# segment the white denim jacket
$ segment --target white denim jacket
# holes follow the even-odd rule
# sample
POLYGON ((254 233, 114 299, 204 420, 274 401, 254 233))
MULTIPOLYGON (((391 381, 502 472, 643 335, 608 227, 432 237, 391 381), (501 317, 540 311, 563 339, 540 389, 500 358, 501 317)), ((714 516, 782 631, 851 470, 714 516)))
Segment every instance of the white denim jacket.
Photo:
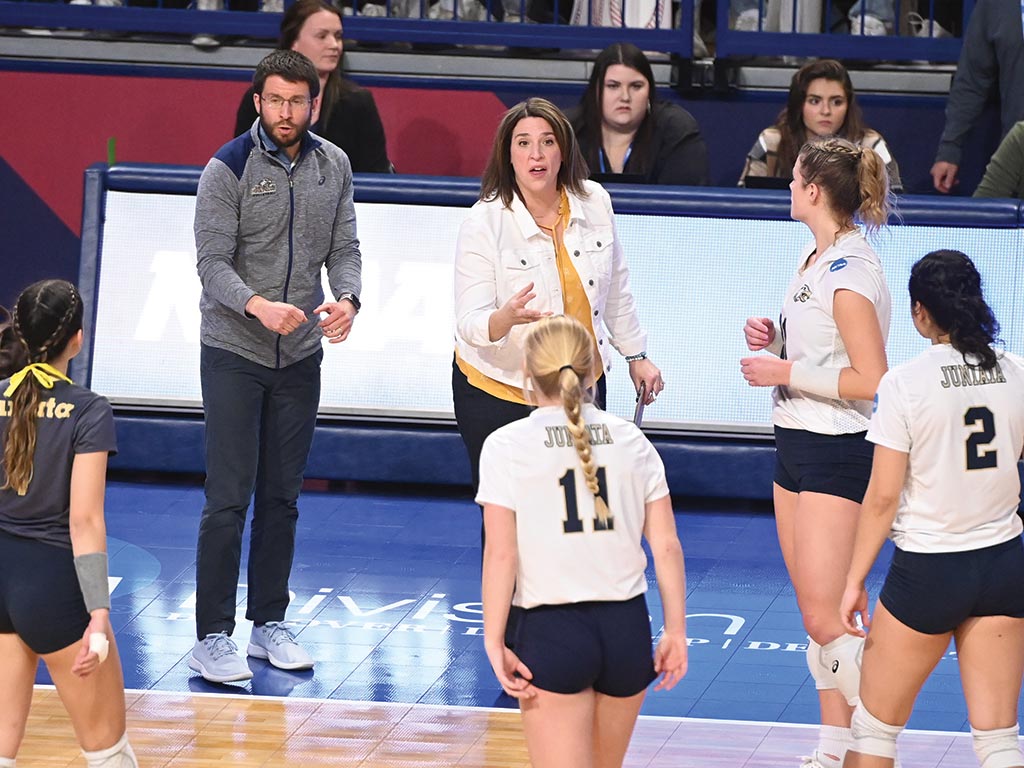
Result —
MULTIPOLYGON (((563 314, 563 299, 552 239, 539 227, 517 194, 506 209, 499 199, 476 202, 460 229, 455 264, 456 349, 461 358, 488 377, 515 386, 523 386, 524 339, 530 325, 514 325, 508 335, 492 343, 487 326, 491 314, 532 281, 536 298, 529 303, 529 308, 563 314)), ((564 233, 565 246, 580 278, 593 312, 593 326, 605 371, 610 371, 610 345, 626 356, 646 351, 646 333, 641 329, 629 283, 628 269, 616 230, 609 194, 596 182, 585 181, 586 198, 568 194, 571 217, 564 233)))

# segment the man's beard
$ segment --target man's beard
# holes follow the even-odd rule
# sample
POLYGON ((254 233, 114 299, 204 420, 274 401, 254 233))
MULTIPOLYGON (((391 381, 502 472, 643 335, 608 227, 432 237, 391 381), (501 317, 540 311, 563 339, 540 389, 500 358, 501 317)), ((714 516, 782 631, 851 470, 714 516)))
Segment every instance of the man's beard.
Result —
POLYGON ((301 142, 304 137, 308 132, 309 128, 309 121, 307 120, 301 123, 293 122, 289 123, 293 130, 293 134, 289 139, 285 140, 278 136, 275 132, 271 124, 267 121, 265 117, 261 116, 260 120, 263 130, 280 149, 285 149, 293 146, 301 142))

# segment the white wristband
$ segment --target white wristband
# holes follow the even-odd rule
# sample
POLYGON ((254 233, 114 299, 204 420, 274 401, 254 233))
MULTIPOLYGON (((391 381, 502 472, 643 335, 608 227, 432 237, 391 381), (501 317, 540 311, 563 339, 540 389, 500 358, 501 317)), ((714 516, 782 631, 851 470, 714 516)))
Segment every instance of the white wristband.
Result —
POLYGON ((105 633, 101 632, 92 632, 89 637, 89 649, 91 653, 96 653, 101 664, 106 660, 109 650, 109 641, 105 633))
POLYGON ((833 399, 840 399, 839 390, 839 382, 841 369, 816 366, 801 360, 792 362, 790 373, 790 387, 805 393, 833 399))

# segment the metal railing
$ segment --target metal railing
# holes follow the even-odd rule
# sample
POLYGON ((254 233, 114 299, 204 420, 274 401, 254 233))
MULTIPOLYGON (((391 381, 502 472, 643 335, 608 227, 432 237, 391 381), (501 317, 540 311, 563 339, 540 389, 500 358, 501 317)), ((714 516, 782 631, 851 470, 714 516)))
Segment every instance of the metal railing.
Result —
MULTIPOLYGON (((616 42, 632 42, 647 51, 656 51, 691 59, 694 51, 694 0, 681 0, 674 14, 666 0, 397 0, 344 0, 346 37, 373 43, 399 42, 532 48, 599 49, 616 42), (632 26, 646 21, 652 28, 632 26)), ((887 36, 853 35, 842 23, 836 32, 821 32, 834 12, 834 0, 757 0, 755 10, 759 15, 755 28, 735 28, 738 16, 733 5, 737 0, 718 0, 715 40, 717 58, 762 56, 829 57, 844 59, 903 61, 956 61, 962 41, 959 37, 927 36, 946 32, 927 23, 935 16, 935 0, 917 0, 929 4, 919 17, 926 21, 911 32, 905 23, 903 9, 916 0, 895 0, 895 16, 887 36)), ((85 29, 140 34, 240 36, 273 41, 278 35, 280 12, 256 12, 256 0, 199 0, 205 5, 212 2, 223 10, 200 10, 180 0, 93 0, 96 5, 66 4, 60 0, 0 0, 0 27, 85 29)), ((973 0, 964 0, 962 30, 973 6, 973 0)))

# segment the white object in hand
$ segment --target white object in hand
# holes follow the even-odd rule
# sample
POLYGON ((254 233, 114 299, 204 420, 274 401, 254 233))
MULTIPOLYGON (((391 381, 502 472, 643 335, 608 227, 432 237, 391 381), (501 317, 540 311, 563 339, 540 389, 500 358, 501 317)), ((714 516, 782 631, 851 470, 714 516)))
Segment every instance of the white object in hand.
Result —
POLYGON ((109 649, 109 642, 105 633, 101 632, 92 632, 89 638, 89 651, 95 653, 99 656, 99 662, 102 663, 106 660, 109 649))

